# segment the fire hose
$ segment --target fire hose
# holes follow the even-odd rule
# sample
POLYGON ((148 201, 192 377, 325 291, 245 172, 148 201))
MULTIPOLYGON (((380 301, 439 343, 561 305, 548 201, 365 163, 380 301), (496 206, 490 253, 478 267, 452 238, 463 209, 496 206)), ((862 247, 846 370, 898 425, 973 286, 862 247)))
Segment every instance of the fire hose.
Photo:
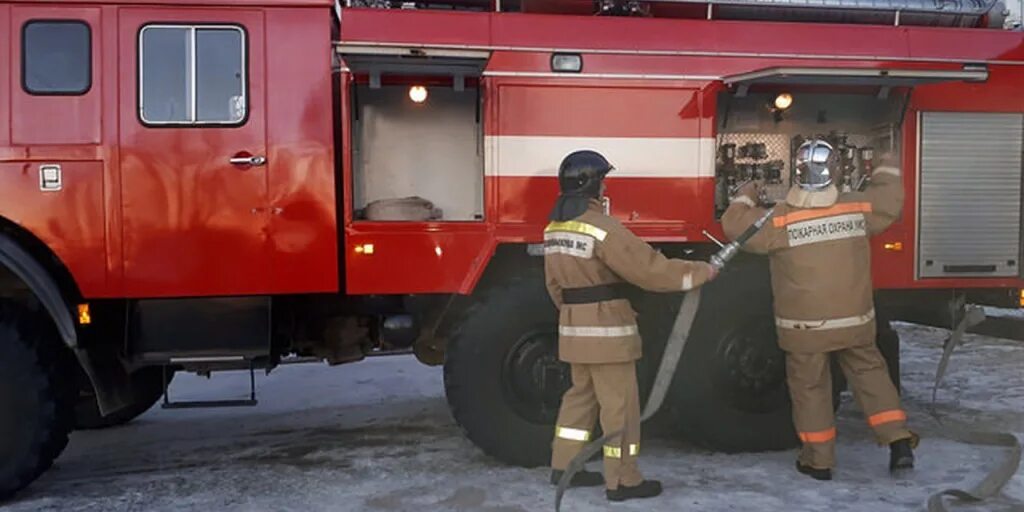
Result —
POLYGON ((977 503, 997 495, 1005 485, 1016 473, 1020 465, 1022 454, 1022 447, 1018 438, 1011 433, 978 431, 962 424, 955 424, 942 418, 934 407, 938 389, 946 372, 951 355, 957 346, 961 344, 964 335, 969 327, 983 321, 986 315, 980 307, 968 305, 962 300, 957 306, 963 313, 944 345, 932 391, 932 407, 929 411, 930 416, 938 423, 946 437, 965 444, 990 446, 1007 448, 1009 452, 1007 457, 970 490, 951 488, 937 492, 930 496, 927 505, 927 512, 949 512, 945 501, 945 497, 951 497, 967 503, 977 503))
MULTIPOLYGON (((944 497, 952 497, 964 502, 977 503, 997 495, 1005 485, 1016 473, 1022 457, 1022 447, 1017 437, 1010 433, 981 432, 945 422, 933 411, 932 416, 939 424, 948 438, 968 444, 1004 447, 1009 449, 1009 456, 970 490, 954 488, 945 489, 930 496, 927 503, 927 512, 949 512, 944 497)), ((685 295, 672 329, 647 401, 641 416, 641 423, 646 422, 660 410, 676 371, 699 307, 700 297, 700 287, 685 295)), ((560 505, 571 480, 596 453, 611 439, 622 434, 622 429, 606 434, 584 446, 568 465, 557 485, 555 503, 555 512, 560 512, 560 505)), ((761 229, 774 213, 774 209, 770 209, 731 243, 723 245, 719 243, 721 249, 709 258, 709 262, 719 271, 738 253, 740 248, 761 229)), ((960 336, 966 328, 959 325, 947 342, 946 349, 935 384, 937 389, 951 352, 960 341, 960 336)))

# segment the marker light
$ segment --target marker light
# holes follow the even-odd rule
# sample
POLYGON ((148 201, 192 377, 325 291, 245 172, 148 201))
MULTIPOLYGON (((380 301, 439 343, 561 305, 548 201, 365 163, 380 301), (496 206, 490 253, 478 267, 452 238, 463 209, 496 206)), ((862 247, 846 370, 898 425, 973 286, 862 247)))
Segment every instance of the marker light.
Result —
POLYGON ((426 87, 420 85, 410 86, 409 92, 409 96, 412 101, 416 103, 422 103, 426 101, 428 96, 428 92, 426 87))
POLYGON ((78 320, 80 325, 87 325, 91 324, 91 313, 89 304, 79 304, 77 308, 78 312, 78 320))
POLYGON ((551 62, 552 71, 557 72, 579 73, 582 69, 582 56, 578 54, 565 54, 557 53, 552 55, 551 62))
POLYGON ((354 250, 356 254, 363 254, 370 255, 374 254, 374 244, 362 244, 355 246, 354 250))
POLYGON ((883 247, 885 250, 894 251, 903 251, 903 246, 902 242, 892 242, 890 243, 885 243, 883 247))
POLYGON ((791 94, 787 93, 782 93, 777 95, 774 101, 774 105, 776 109, 781 110, 787 110, 792 106, 793 102, 793 98, 791 94))

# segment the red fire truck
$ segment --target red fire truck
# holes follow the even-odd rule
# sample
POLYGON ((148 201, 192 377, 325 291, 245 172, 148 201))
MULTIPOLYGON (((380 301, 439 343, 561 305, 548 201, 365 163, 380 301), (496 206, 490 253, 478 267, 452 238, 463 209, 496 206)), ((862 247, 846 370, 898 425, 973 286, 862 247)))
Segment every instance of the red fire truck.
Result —
MULTIPOLYGON (((950 0, 934 5, 913 0, 790 2, 786 0, 512 0, 364 1, 290 0, 5 0, 0 6, 0 54, 7 78, 0 82, 0 495, 10 495, 43 473, 66 446, 70 430, 124 424, 165 396, 165 406, 236 405, 253 401, 188 404, 171 401, 164 392, 174 372, 268 369, 296 356, 346 364, 372 354, 412 349, 425 364, 444 364, 445 385, 454 418, 481 449, 503 461, 524 465, 545 464, 557 406, 569 379, 556 356, 555 313, 542 285, 538 243, 557 190, 556 167, 565 154, 584 147, 601 151, 618 169, 607 179, 612 213, 668 255, 705 259, 715 248, 707 236, 720 233, 717 219, 736 187, 751 179, 767 181, 776 198, 790 183, 792 148, 809 136, 826 136, 843 154, 840 187, 861 187, 882 153, 894 154, 904 171, 907 201, 900 221, 874 243, 879 309, 886 317, 942 322, 951 300, 1016 307, 1020 296, 1022 143, 1024 131, 1024 41, 1020 32, 1004 30, 1004 7, 993 0, 950 0)), ((752 258, 738 262, 707 288, 673 392, 668 419, 685 438, 724 451, 779 449, 794 445, 781 353, 775 344, 766 262, 752 258)), ((646 354, 640 371, 648 381, 681 300, 677 295, 636 295, 646 354)), ((898 367, 897 336, 882 320, 878 338, 894 370, 898 367)))

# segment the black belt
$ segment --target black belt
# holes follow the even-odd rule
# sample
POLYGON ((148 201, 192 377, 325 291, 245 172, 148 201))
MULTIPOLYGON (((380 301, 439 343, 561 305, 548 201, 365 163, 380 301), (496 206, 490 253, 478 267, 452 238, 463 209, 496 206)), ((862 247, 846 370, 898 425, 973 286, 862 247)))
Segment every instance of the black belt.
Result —
POLYGON ((631 286, 626 283, 615 283, 585 287, 562 289, 562 299, 564 304, 588 304, 627 298, 627 293, 631 286))

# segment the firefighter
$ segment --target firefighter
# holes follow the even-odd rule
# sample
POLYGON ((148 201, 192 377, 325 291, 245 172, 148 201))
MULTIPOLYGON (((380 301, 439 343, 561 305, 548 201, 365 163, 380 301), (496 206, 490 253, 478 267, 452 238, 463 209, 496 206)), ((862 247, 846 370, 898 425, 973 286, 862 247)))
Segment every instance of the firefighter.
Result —
POLYGON ((560 164, 558 176, 561 193, 552 212, 544 236, 546 286, 559 312, 559 358, 571 365, 572 387, 565 393, 558 417, 553 445, 551 483, 556 484, 571 461, 592 437, 595 422, 599 417, 603 432, 624 431, 603 447, 605 473, 582 471, 574 476, 570 484, 574 487, 606 485, 606 497, 612 501, 652 497, 661 494, 661 482, 643 479, 637 465, 640 443, 640 405, 635 363, 642 355, 635 312, 624 295, 629 283, 649 291, 674 292, 691 290, 715 277, 715 269, 707 263, 666 258, 607 214, 603 179, 613 168, 603 156, 593 150, 571 152, 560 164))
MULTIPOLYGON (((883 231, 897 218, 903 204, 903 187, 898 168, 884 164, 875 169, 866 191, 840 194, 832 180, 838 169, 837 154, 832 146, 821 140, 809 140, 799 147, 796 158, 796 181, 783 202, 776 206, 770 222, 744 246, 747 251, 769 255, 779 345, 786 353, 787 380, 792 400, 794 425, 803 444, 796 465, 798 471, 818 480, 831 480, 836 436, 829 355, 834 353, 878 442, 890 447, 890 471, 913 468, 917 436, 909 431, 895 386, 875 342, 876 331, 871 274, 869 236, 883 231)), ((766 212, 757 206, 761 186, 750 182, 734 199, 721 220, 726 234, 733 239, 766 212)))

